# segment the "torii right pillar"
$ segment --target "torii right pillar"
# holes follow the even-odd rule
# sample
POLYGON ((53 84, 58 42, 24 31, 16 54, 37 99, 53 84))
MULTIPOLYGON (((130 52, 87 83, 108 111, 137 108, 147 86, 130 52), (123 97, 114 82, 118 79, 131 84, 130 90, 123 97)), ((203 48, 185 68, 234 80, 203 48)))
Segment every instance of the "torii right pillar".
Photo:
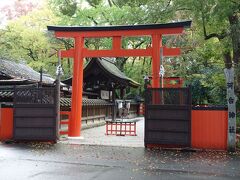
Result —
MULTIPOLYGON (((153 34, 151 35, 152 39, 152 88, 160 88, 160 74, 159 76, 160 69, 161 55, 160 51, 161 47, 163 51, 163 57, 169 57, 180 56, 181 52, 180 48, 172 48, 164 47, 162 44, 162 36, 165 34, 153 34)), ((182 34, 184 29, 185 28, 179 28, 176 30, 176 34, 182 34)), ((174 33, 174 30, 173 32, 171 35, 175 34, 174 33)))
MULTIPOLYGON (((163 47, 162 44, 162 34, 152 34, 152 88, 160 88, 160 66, 161 64, 159 63, 163 60, 160 58, 163 58, 165 56, 180 56, 181 53, 180 48, 171 48, 163 47), (161 47, 163 51, 162 56, 160 51, 161 47)), ((161 98, 163 98, 163 92, 161 91, 154 91, 152 95, 152 103, 155 104, 160 104, 164 102, 165 101, 161 101, 161 98)), ((184 29, 179 27, 178 32, 176 30, 176 34, 180 34, 182 33, 184 29)))

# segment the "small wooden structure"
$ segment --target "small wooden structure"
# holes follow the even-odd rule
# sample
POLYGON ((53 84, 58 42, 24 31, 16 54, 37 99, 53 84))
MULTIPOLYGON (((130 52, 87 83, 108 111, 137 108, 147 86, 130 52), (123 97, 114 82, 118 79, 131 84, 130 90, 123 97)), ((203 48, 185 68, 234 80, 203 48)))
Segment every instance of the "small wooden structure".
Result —
MULTIPOLYGON (((83 85, 83 91, 90 94, 95 94, 95 96, 93 96, 89 95, 89 98, 99 99, 103 99, 108 101, 112 103, 112 120, 115 120, 117 112, 117 109, 115 104, 116 96, 116 91, 120 90, 119 91, 120 97, 117 98, 122 99, 125 97, 125 90, 127 87, 131 87, 136 88, 140 86, 140 84, 128 77, 122 72, 113 64, 112 59, 106 58, 92 58, 87 64, 84 69, 83 74, 84 74, 83 85)), ((69 78, 61 82, 68 85, 72 87, 72 78, 69 78)), ((84 114, 81 115, 84 116, 84 114)))
POLYGON ((180 77, 164 77, 163 80, 164 83, 162 87, 167 88, 179 88, 183 87, 184 79, 180 77))
MULTIPOLYGON (((84 76, 83 81, 83 90, 84 92, 88 92, 96 94, 98 94, 98 97, 94 97, 97 98, 111 100, 111 96, 115 96, 116 90, 120 90, 120 98, 121 100, 124 96, 124 91, 127 87, 131 87, 136 88, 140 86, 140 84, 132 79, 128 77, 122 72, 114 65, 113 59, 105 58, 92 58, 86 65, 84 68, 83 72, 84 76), (110 94, 105 94, 108 93, 110 94)), ((72 77, 62 81, 65 84, 72 86, 72 77)))
MULTIPOLYGON (((184 81, 184 79, 180 77, 163 77, 163 81, 161 81, 160 85, 161 84, 161 87, 163 88, 179 88, 183 87, 184 81), (163 82, 163 83, 162 85, 161 83, 162 83, 163 82)), ((150 82, 147 84, 145 84, 149 87, 151 87, 150 80, 152 80, 152 76, 147 76, 145 77, 149 79, 145 79, 150 82)))

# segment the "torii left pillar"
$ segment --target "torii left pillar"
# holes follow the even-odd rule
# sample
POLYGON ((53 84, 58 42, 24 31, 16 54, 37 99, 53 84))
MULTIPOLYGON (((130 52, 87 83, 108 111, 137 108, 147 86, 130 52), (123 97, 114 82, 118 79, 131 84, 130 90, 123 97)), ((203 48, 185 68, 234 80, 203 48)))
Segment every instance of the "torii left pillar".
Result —
POLYGON ((72 88, 72 96, 71 105, 72 109, 71 110, 71 123, 69 123, 69 125, 68 136, 73 137, 74 137, 80 136, 81 125, 82 107, 82 103, 83 79, 83 65, 84 59, 82 51, 84 47, 84 38, 80 36, 74 38, 75 42, 74 54, 73 69, 73 73, 72 86, 75 88, 72 88))

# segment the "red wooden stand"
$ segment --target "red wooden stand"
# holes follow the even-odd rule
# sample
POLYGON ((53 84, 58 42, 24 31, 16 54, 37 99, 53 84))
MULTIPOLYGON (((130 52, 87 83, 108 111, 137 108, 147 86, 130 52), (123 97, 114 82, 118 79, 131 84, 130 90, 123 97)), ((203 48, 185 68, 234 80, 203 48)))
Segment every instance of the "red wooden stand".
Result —
POLYGON ((126 136, 137 136, 136 131, 136 122, 116 122, 106 121, 106 135, 111 135, 124 136, 128 135, 126 136))

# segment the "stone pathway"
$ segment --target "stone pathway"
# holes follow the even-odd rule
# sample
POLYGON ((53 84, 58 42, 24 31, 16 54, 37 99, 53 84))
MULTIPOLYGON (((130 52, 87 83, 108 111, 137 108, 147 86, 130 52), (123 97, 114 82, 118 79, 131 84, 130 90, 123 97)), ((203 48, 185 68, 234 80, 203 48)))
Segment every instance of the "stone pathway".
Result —
POLYGON ((104 126, 97 127, 83 130, 81 134, 83 138, 81 139, 69 139, 61 141, 63 143, 76 144, 95 145, 115 146, 134 147, 144 147, 144 119, 145 118, 141 117, 140 118, 136 118, 137 122, 136 121, 137 131, 137 136, 121 136, 109 135, 105 135, 106 133, 106 127, 104 126))

